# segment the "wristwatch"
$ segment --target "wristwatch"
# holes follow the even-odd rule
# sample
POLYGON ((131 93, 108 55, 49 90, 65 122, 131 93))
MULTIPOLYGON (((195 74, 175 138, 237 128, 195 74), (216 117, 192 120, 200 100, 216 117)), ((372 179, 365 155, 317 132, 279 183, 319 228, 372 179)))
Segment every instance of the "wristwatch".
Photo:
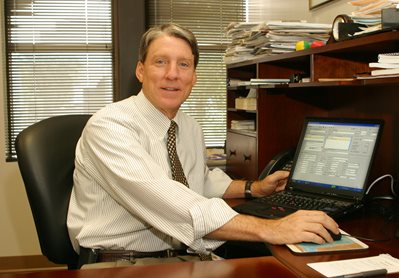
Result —
POLYGON ((254 181, 246 181, 245 188, 245 198, 247 199, 251 199, 253 198, 251 189, 253 182, 254 181))

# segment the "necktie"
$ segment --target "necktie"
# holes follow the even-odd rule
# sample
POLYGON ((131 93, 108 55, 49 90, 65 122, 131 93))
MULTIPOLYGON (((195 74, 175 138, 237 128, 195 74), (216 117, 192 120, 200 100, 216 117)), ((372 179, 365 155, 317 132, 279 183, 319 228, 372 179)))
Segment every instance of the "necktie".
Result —
POLYGON ((171 123, 170 127, 168 131, 167 146, 172 174, 173 179, 183 184, 188 187, 189 187, 188 183, 185 176, 181 163, 177 154, 176 147, 176 130, 177 126, 176 122, 172 120, 171 123))

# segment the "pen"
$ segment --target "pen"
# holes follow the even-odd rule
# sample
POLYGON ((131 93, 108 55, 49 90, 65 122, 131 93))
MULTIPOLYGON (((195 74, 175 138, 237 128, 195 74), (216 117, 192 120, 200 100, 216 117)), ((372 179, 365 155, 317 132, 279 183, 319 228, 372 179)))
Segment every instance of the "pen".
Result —
POLYGON ((348 278, 365 277, 370 277, 380 275, 385 275, 387 274, 387 270, 385 269, 375 269, 377 270, 364 271, 356 273, 341 275, 343 276, 337 276, 334 278, 348 278))

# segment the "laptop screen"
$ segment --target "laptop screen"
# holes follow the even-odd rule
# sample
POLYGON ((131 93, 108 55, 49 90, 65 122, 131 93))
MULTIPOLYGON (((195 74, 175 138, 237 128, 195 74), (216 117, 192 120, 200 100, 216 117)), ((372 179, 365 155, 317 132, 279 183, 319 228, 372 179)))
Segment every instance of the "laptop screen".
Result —
POLYGON ((339 119, 325 118, 306 118, 290 175, 289 187, 296 188, 302 190, 338 196, 345 196, 351 198, 357 198, 363 195, 368 175, 377 145, 381 134, 383 124, 382 120, 339 119))

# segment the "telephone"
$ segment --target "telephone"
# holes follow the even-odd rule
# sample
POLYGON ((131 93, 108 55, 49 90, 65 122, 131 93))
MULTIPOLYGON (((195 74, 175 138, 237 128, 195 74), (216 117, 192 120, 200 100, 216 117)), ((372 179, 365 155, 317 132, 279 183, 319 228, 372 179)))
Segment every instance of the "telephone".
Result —
POLYGON ((259 179, 263 179, 264 178, 268 175, 278 170, 285 170, 290 171, 292 166, 293 160, 295 153, 295 148, 290 148, 279 153, 273 157, 260 174, 259 179))

